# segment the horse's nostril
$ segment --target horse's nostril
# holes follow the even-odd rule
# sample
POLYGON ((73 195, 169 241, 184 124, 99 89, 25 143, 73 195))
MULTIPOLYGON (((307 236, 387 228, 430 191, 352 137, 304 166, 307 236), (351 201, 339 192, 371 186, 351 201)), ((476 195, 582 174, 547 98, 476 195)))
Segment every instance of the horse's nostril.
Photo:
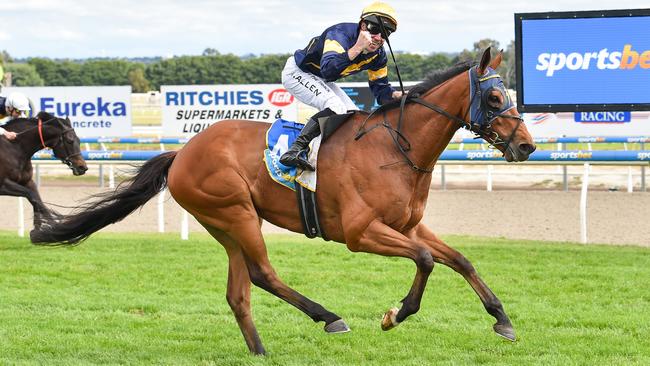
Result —
POLYGON ((535 151, 536 150, 536 146, 533 144, 531 144, 523 143, 519 145, 519 150, 523 153, 527 155, 529 155, 535 151))

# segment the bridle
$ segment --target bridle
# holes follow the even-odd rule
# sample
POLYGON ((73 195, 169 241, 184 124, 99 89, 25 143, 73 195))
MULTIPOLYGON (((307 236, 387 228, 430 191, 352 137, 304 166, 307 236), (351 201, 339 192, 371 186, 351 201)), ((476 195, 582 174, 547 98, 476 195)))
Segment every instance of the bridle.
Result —
MULTIPOLYGON (((504 114, 515 107, 499 76, 493 69, 489 68, 485 74, 479 77, 475 67, 471 67, 469 71, 470 87, 470 106, 462 118, 451 114, 439 106, 428 102, 415 94, 402 94, 399 106, 400 110, 396 130, 387 120, 387 112, 389 108, 385 105, 381 106, 369 114, 359 128, 354 140, 359 140, 365 134, 378 127, 384 127, 388 131, 398 150, 405 159, 410 168, 417 172, 424 173, 431 173, 434 169, 427 169, 419 166, 412 161, 407 153, 411 148, 411 144, 401 131, 403 123, 404 110, 406 103, 416 103, 440 114, 455 122, 461 127, 473 132, 478 138, 482 138, 492 146, 503 145, 505 151, 509 150, 513 154, 510 144, 524 119, 519 116, 504 114), (498 118, 516 119, 517 123, 507 140, 504 140, 497 132, 492 129, 492 122, 498 118), (506 101, 500 109, 494 109, 488 105, 487 98, 493 89, 500 91, 506 101), (382 123, 374 125, 368 129, 365 128, 367 121, 380 110, 383 114, 382 123), (471 115, 468 122, 467 114, 471 115)), ((436 88, 427 93, 433 92, 436 88)))
POLYGON ((37 117, 38 119, 38 123, 36 127, 30 128, 16 134, 19 135, 34 129, 38 129, 39 138, 41 143, 42 148, 50 148, 54 152, 56 148, 60 145, 62 145, 65 156, 64 158, 59 158, 62 162, 66 164, 68 167, 73 168, 73 164, 70 159, 75 156, 79 156, 82 154, 79 152, 74 152, 74 149, 72 147, 65 143, 64 138, 66 134, 75 130, 71 127, 68 127, 63 124, 59 118, 53 117, 43 122, 42 119, 37 117), (48 146, 45 142, 43 131, 43 125, 51 122, 52 121, 56 121, 60 125, 62 129, 54 145, 48 146))
MULTIPOLYGON (((475 67, 469 69, 470 85, 470 107, 467 112, 470 113, 470 123, 468 129, 479 137, 485 139, 491 146, 503 145, 505 151, 509 150, 514 155, 510 144, 520 126, 523 121, 523 117, 510 115, 505 113, 516 107, 504 86, 499 74, 494 70, 488 67, 484 75, 479 76, 475 67), (518 120, 516 124, 506 141, 492 128, 492 122, 498 118, 506 118, 518 120), (497 91, 502 95, 504 102, 501 108, 497 109, 490 106, 487 100, 493 90, 497 91)), ((464 119, 468 116, 466 112, 464 119)))

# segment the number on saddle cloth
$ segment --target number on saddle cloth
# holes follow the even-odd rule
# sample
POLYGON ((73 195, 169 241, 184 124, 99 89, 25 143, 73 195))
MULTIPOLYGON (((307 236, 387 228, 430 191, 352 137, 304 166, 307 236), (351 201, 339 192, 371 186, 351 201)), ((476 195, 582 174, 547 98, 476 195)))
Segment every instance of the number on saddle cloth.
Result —
POLYGON ((295 191, 295 180, 297 173, 296 167, 289 167, 280 163, 279 159, 288 149, 295 140, 304 126, 303 124, 298 123, 281 119, 277 119, 271 126, 267 132, 266 140, 267 148, 264 152, 264 161, 271 177, 275 181, 295 191))
MULTIPOLYGON (((295 191, 295 182, 297 175, 297 169, 294 167, 289 167, 280 163, 279 160, 283 153, 286 152, 298 136, 304 125, 299 123, 282 119, 277 119, 271 126, 267 132, 266 142, 267 148, 264 152, 264 158, 265 164, 270 175, 273 180, 295 191)), ((335 132, 338 127, 353 115, 356 111, 350 111, 344 114, 338 114, 319 119, 321 127, 321 143, 335 132)), ((312 185, 315 190, 315 180, 312 185)))

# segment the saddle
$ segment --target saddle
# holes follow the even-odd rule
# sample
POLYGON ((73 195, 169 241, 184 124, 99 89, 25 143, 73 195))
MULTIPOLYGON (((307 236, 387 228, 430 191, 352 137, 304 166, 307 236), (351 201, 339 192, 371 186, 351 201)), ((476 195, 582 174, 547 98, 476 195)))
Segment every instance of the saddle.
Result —
MULTIPOLYGON (((296 192, 304 234, 311 239, 318 236, 328 240, 319 222, 319 212, 316 201, 316 171, 303 171, 299 174, 295 167, 288 167, 280 163, 279 159, 282 154, 286 152, 300 132, 303 125, 292 121, 279 119, 272 123, 267 133, 267 148, 264 152, 264 161, 271 178, 278 183, 296 192)), ((319 118, 319 123, 321 131, 321 136, 315 138, 310 145, 309 159, 315 167, 320 145, 334 133, 338 127, 353 115, 356 111, 351 111, 344 114, 340 114, 319 118)))

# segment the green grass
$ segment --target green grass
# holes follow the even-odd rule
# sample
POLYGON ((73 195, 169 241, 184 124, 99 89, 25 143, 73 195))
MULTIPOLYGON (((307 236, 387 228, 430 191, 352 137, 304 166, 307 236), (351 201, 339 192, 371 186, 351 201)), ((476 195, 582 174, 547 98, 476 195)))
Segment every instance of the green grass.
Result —
POLYGON ((253 309, 258 329, 269 355, 265 357, 250 356, 225 299, 227 259, 223 249, 206 235, 192 235, 192 241, 181 242, 175 234, 101 234, 74 248, 38 248, 8 232, 0 232, 0 364, 76 365, 80 364, 253 365, 532 365, 650 365, 650 290, 650 249, 642 248, 517 241, 454 236, 445 239, 471 260, 487 284, 500 297, 520 339, 513 344, 496 336, 491 329, 493 321, 463 278, 446 267, 438 265, 431 276, 420 311, 391 332, 380 331, 380 316, 406 294, 414 276, 414 265, 407 260, 348 252, 344 246, 296 236, 268 236, 270 258, 280 276, 291 286, 346 319, 353 332, 330 336, 301 312, 262 290, 253 288, 253 309))

